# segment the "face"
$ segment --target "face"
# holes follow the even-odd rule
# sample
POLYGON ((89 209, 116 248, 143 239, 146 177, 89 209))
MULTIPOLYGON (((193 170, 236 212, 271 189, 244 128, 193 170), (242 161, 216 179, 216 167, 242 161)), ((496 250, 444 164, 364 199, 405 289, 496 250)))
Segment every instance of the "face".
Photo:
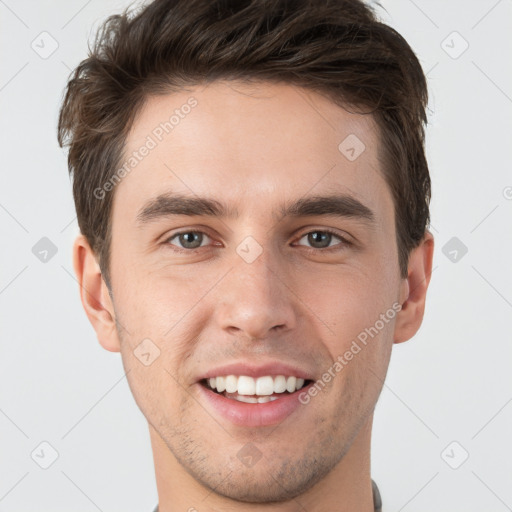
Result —
POLYGON ((341 461, 364 424, 371 417, 388 365, 399 304, 403 302, 404 282, 399 275, 393 200, 380 168, 378 131, 371 117, 349 113, 318 94, 285 84, 217 82, 148 100, 135 122, 125 148, 126 160, 135 152, 146 153, 115 187, 112 220, 111 270, 113 311, 123 362, 135 401, 178 465, 208 490, 243 501, 267 502, 289 499, 312 487, 341 461), (214 386, 230 388, 229 398, 208 386, 214 386), (172 128, 161 126, 175 112, 172 128), (205 199, 214 203, 200 208, 205 199), (196 200, 190 209, 186 200, 196 200))

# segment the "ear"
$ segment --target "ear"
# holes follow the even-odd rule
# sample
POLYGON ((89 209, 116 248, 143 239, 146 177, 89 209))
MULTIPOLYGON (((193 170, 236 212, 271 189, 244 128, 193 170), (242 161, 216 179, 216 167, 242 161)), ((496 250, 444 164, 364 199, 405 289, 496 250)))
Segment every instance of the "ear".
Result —
POLYGON ((396 316, 394 335, 394 343, 400 343, 408 340, 414 336, 418 330, 423 320, 427 289, 431 279, 434 244, 433 235, 427 230, 419 245, 411 251, 409 259, 407 278, 403 279, 401 286, 400 301, 402 308, 396 316))
POLYGON ((115 315, 112 301, 95 255, 84 236, 80 234, 76 239, 73 246, 73 264, 76 277, 79 284, 81 301, 88 318, 96 332, 98 340, 103 348, 109 351, 120 352, 120 346, 115 323, 115 315))

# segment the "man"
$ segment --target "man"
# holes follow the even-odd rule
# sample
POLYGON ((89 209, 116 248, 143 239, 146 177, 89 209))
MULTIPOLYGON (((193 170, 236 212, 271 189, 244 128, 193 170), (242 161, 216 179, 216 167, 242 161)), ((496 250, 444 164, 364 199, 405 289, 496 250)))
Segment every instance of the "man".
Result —
POLYGON ((428 230, 430 182, 424 151, 426 82, 417 58, 401 36, 378 20, 366 4, 353 0, 250 0, 156 0, 137 12, 110 17, 99 32, 90 56, 78 66, 69 82, 59 118, 59 144, 69 144, 69 165, 81 234, 74 244, 74 264, 84 308, 104 349, 120 352, 133 396, 148 422, 154 459, 160 512, 229 510, 367 512, 380 509, 380 496, 370 472, 370 448, 373 411, 385 379, 392 346, 411 338, 421 325, 432 265, 433 238, 428 230))

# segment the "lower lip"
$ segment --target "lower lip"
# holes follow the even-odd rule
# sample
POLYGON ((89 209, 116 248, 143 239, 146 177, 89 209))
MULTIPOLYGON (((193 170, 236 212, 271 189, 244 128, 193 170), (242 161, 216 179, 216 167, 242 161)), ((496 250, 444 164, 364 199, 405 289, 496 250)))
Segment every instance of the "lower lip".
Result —
POLYGON ((234 399, 229 399, 209 389, 200 383, 198 383, 200 396, 213 409, 222 416, 237 425, 250 427, 269 426, 279 424, 296 410, 301 404, 298 396, 309 388, 310 384, 291 394, 284 394, 276 400, 270 402, 253 404, 238 401, 234 399))

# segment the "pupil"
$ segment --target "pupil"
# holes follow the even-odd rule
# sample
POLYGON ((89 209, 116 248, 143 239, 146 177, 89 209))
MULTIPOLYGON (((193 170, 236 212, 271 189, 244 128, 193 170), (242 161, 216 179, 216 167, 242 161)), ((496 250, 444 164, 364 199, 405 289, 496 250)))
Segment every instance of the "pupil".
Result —
POLYGON ((184 248, 195 248, 200 247, 202 239, 202 235, 200 233, 192 232, 188 232, 190 233, 185 233, 180 235, 180 242, 184 248))
POLYGON ((332 236, 330 233, 317 231, 319 232, 314 232, 309 234, 308 236, 309 240, 308 239, 309 243, 313 245, 318 244, 318 241, 324 242, 327 241, 327 243, 320 246, 323 247, 328 247, 330 242, 331 236, 332 236), (320 236, 316 236, 319 235, 320 233, 320 236))

